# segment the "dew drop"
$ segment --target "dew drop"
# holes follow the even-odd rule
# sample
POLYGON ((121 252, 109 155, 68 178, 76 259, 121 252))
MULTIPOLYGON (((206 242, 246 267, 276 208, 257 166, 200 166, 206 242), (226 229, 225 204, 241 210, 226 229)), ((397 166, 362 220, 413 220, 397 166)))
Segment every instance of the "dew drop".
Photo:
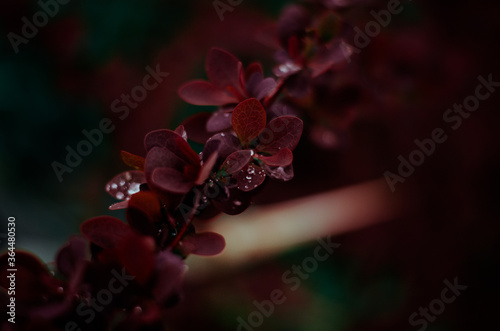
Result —
POLYGON ((121 192, 117 192, 116 195, 117 198, 120 199, 124 199, 125 197, 125 195, 121 192))
POLYGON ((136 193, 140 191, 140 184, 138 183, 133 183, 133 185, 132 183, 127 191, 128 194, 131 195, 136 193))
POLYGON ((111 184, 111 186, 112 189, 117 189, 118 187, 119 186, 115 183, 111 184))
POLYGON ((234 205, 239 206, 243 205, 242 204, 242 202, 237 200, 235 202, 234 200, 234 205))

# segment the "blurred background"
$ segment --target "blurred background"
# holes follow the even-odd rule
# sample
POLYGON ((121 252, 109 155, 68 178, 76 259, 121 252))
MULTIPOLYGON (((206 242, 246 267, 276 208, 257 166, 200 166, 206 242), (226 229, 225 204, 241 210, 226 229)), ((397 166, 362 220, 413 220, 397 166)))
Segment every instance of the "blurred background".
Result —
MULTIPOLYGON (((158 128, 176 128, 188 115, 214 109, 185 104, 177 95, 178 86, 193 78, 205 78, 204 60, 212 45, 228 49, 246 64, 257 59, 270 75, 275 51, 258 38, 260 32, 275 21, 289 1, 246 0, 225 13, 222 21, 210 1, 131 1, 74 0, 58 6, 53 16, 29 38, 17 44, 17 53, 8 37, 11 32, 21 35, 25 17, 31 20, 41 8, 37 1, 2 1, 0 5, 0 220, 0 233, 6 233, 8 216, 16 217, 16 246, 33 252, 49 263, 60 246, 72 235, 79 233, 79 225, 87 218, 105 214, 123 218, 123 212, 106 210, 115 201, 103 190, 107 181, 127 167, 120 160, 121 149, 144 156, 142 141, 145 133, 158 128), (69 172, 63 173, 61 182, 53 169, 54 161, 65 165, 69 147, 75 149, 85 137, 82 131, 97 129, 104 118, 109 118, 116 128, 69 172), (124 117, 111 106, 141 83, 149 67, 170 74, 124 117)), ((419 326, 409 325, 409 316, 440 296, 446 279, 469 287, 428 326, 427 330, 495 330, 497 321, 500 267, 498 258, 500 202, 499 92, 493 93, 455 130, 447 130, 448 138, 404 183, 396 184, 397 212, 378 215, 357 226, 335 227, 342 217, 332 212, 332 223, 323 233, 341 246, 292 292, 281 276, 294 265, 300 265, 319 244, 308 240, 252 261, 251 257, 229 270, 210 270, 212 276, 185 282, 185 300, 171 311, 172 330, 237 330, 239 316, 246 320, 255 307, 253 301, 267 300, 274 289, 281 289, 288 299, 255 330, 419 330, 419 326)), ((256 199, 256 205, 279 209, 285 201, 299 201, 381 178, 386 171, 397 172, 399 154, 406 157, 415 147, 414 140, 428 138, 436 127, 450 127, 442 121, 445 111, 474 93, 480 75, 500 81, 500 66, 496 36, 500 29, 495 1, 445 1, 404 1, 404 10, 352 59, 354 64, 341 72, 338 92, 318 116, 328 124, 320 130, 314 121, 306 121, 304 136, 294 155, 295 179, 286 183, 270 183, 256 199), (356 116, 347 122, 345 118, 353 110, 356 116)), ((386 8, 387 2, 370 1, 339 11, 351 25, 362 27, 371 20, 370 11, 386 8)), ((290 220, 271 230, 278 233, 298 224, 314 226, 317 210, 311 209, 307 218, 290 220)), ((353 198, 345 203, 363 209, 363 198, 353 198)), ((6 240, 0 236, 0 250, 6 250, 6 240)), ((364 211, 370 216, 373 200, 364 211)))

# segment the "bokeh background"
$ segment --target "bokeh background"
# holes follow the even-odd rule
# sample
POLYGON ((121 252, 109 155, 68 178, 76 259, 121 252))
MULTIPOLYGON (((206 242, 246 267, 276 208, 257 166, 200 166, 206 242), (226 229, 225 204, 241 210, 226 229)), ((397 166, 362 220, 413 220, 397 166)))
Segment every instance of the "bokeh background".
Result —
MULTIPOLYGON (((160 128, 173 128, 190 114, 212 109, 187 105, 177 95, 177 88, 189 79, 204 78, 204 59, 211 46, 223 47, 237 55, 245 63, 260 59, 269 74, 273 63, 273 50, 255 37, 261 29, 275 21, 288 1, 245 0, 220 20, 210 1, 73 0, 60 7, 58 13, 26 44, 19 45, 19 53, 14 52, 6 35, 21 32, 23 16, 30 19, 40 8, 36 1, 0 1, 0 230, 5 233, 7 216, 16 216, 17 247, 31 251, 48 262, 85 219, 102 214, 124 217, 121 212, 106 210, 115 201, 104 192, 104 184, 117 173, 126 169, 119 158, 120 149, 143 155, 142 140, 146 132, 160 128), (67 145, 73 148, 84 138, 82 131, 97 128, 102 118, 110 118, 117 127, 70 173, 65 173, 60 183, 51 165, 55 161, 64 163, 67 145), (122 120, 111 109, 112 102, 141 83, 148 67, 159 67, 170 75, 122 120)), ((171 311, 172 330, 237 330, 237 316, 247 317, 255 308, 251 301, 268 299, 270 291, 281 287, 289 299, 256 330, 418 330, 408 323, 408 316, 440 295, 444 280, 457 278, 469 288, 426 328, 430 330, 496 330, 500 272, 498 255, 500 219, 499 92, 495 92, 435 151, 396 192, 405 198, 405 212, 390 221, 334 237, 343 246, 293 293, 281 281, 281 274, 310 255, 316 243, 301 245, 264 261, 196 284, 186 283, 185 301, 171 311)), ((494 1, 412 1, 356 58, 356 77, 376 98, 348 101, 364 110, 346 129, 346 143, 331 149, 315 144, 312 129, 308 128, 295 156, 296 177, 292 182, 272 184, 257 197, 256 204, 270 204, 380 178, 388 170, 396 172, 398 155, 407 155, 415 148, 412 140, 427 138, 435 127, 443 127, 442 114, 474 92, 479 74, 500 80, 497 34, 500 30, 499 7, 494 1)), ((386 2, 375 2, 341 11, 351 24, 362 27, 370 18, 370 9, 386 7, 386 2)), ((314 222, 314 209, 305 221, 314 222)), ((5 250, 6 242, 2 236, 0 249, 5 250)))

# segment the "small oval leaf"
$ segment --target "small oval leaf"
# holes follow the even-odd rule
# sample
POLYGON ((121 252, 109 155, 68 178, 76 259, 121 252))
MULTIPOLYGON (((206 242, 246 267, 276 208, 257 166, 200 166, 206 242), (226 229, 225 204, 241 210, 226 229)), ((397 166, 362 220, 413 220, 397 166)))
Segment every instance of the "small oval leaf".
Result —
POLYGON ((258 136, 261 131, 266 127, 266 111, 260 102, 256 98, 252 98, 243 101, 237 105, 233 111, 232 118, 232 126, 241 142, 244 147, 248 146, 249 143, 258 136))

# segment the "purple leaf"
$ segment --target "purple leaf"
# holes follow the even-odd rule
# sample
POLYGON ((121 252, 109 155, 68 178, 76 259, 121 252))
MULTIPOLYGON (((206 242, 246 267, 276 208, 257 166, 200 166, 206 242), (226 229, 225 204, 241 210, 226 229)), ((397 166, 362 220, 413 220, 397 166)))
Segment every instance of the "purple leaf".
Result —
POLYGON ((253 190, 263 183, 266 177, 265 171, 261 167, 251 164, 237 172, 234 176, 237 181, 237 188, 243 191, 246 192, 253 190))
POLYGON ((208 160, 211 155, 218 152, 221 145, 221 141, 216 139, 209 139, 206 143, 201 154, 200 155, 203 163, 204 163, 208 160))
POLYGON ((177 294, 180 290, 181 285, 184 273, 185 273, 185 264, 181 258, 167 250, 157 253, 155 264, 156 262, 155 272, 156 274, 155 281, 152 292, 156 300, 161 303, 167 302, 170 297, 177 294))
POLYGON ((171 150, 175 149, 175 143, 179 138, 182 139, 181 135, 171 130, 161 129, 159 130, 151 131, 145 136, 144 140, 144 144, 145 148, 148 152, 154 147, 161 147, 166 148, 171 150))
POLYGON ((274 102, 272 106, 270 108, 268 112, 268 116, 273 119, 280 116, 284 116, 288 115, 293 116, 297 116, 297 110, 295 109, 290 105, 286 103, 279 100, 275 102, 274 102))
POLYGON ((188 235, 181 240, 181 246, 185 254, 192 254, 204 256, 211 256, 216 255, 222 252, 225 247, 225 242, 224 237, 219 234, 212 232, 204 232, 202 233, 188 235))
POLYGON ((228 194, 227 198, 223 199, 217 199, 212 201, 212 202, 216 209, 229 215, 235 215, 239 214, 243 212, 250 206, 251 202, 251 194, 247 192, 244 192, 236 188, 228 189, 228 194))
MULTIPOLYGON (((220 143, 218 147, 219 158, 225 159, 232 153, 240 149, 240 143, 237 137, 232 134, 228 133, 219 133, 211 137, 206 143, 205 148, 208 152, 209 145, 212 145, 214 141, 219 141, 220 143)), ((205 158, 206 152, 204 149, 203 154, 205 158)))
POLYGON ((303 122, 299 118, 292 116, 280 116, 270 121, 266 127, 259 136, 259 145, 255 148, 260 152, 264 152, 270 154, 277 154, 282 148, 287 148, 293 151, 300 139, 303 128, 303 122))
POLYGON ((184 194, 188 192, 194 185, 194 181, 185 177, 183 173, 173 168, 167 168, 163 167, 154 169, 152 173, 152 182, 159 188, 166 191, 176 194, 184 194))
POLYGON ((88 256, 88 242, 84 238, 78 237, 74 237, 64 246, 59 250, 57 254, 56 259, 57 268, 61 274, 65 276, 67 279, 71 279, 74 274, 78 272, 79 266, 87 261, 88 256))
POLYGON ((293 160, 293 153, 287 148, 283 148, 277 153, 271 156, 267 156, 259 155, 258 158, 263 161, 263 162, 269 166, 279 166, 283 167, 287 166, 291 164, 293 160))
POLYGON ((158 168, 165 167, 177 169, 183 169, 188 163, 176 156, 173 152, 168 149, 159 147, 153 147, 148 153, 146 157, 145 169, 145 173, 148 180, 150 180, 153 171, 158 168))
POLYGON ((209 132, 217 132, 226 131, 231 128, 232 124, 231 125, 232 115, 232 107, 230 111, 219 110, 213 113, 208 120, 206 124, 206 130, 209 132))
POLYGON ((250 96, 256 97, 256 95, 255 91, 257 87, 263 80, 263 74, 259 72, 254 72, 246 81, 246 88, 250 96))
POLYGON ((124 222, 117 218, 109 216, 99 216, 86 220, 80 227, 82 234, 91 242, 103 248, 113 248, 116 244, 118 242, 126 236, 133 233, 132 229, 124 222))
POLYGON ((215 85, 224 89, 231 87, 235 88, 239 93, 243 94, 240 82, 240 76, 242 73, 242 63, 232 54, 224 50, 217 48, 212 48, 209 53, 207 59, 206 66, 205 66, 208 78, 215 85))
POLYGON ((224 162, 221 168, 227 172, 228 174, 232 175, 239 171, 243 168, 246 167, 252 158, 253 154, 252 150, 239 150, 229 155, 224 162))
POLYGON ((261 63, 257 62, 253 62, 245 68, 245 80, 247 81, 256 73, 260 73, 261 77, 263 76, 263 69, 261 63))
POLYGON ((199 158, 197 154, 191 148, 187 142, 178 134, 173 131, 164 129, 153 131, 147 134, 144 141, 145 147, 148 152, 154 147, 162 147, 167 149, 174 153, 177 157, 190 164, 199 164, 199 158))
POLYGON ((316 77, 324 73, 334 65, 342 63, 346 63, 353 52, 352 48, 342 40, 336 40, 330 45, 324 47, 314 58, 307 66, 312 69, 312 78, 316 77))
POLYGON ((265 79, 264 79, 257 85, 255 90, 253 96, 259 100, 263 100, 262 99, 267 96, 274 90, 277 85, 276 81, 272 78, 267 78, 265 79))
POLYGON ((108 193, 115 198, 121 200, 125 200, 130 198, 134 194, 140 191, 140 185, 146 182, 144 172, 136 170, 132 170, 121 173, 117 175, 107 183, 105 188, 108 193))
POLYGON ((187 83, 180 87, 178 91, 179 96, 185 101, 191 104, 204 106, 213 105, 220 106, 232 103, 237 103, 238 100, 233 96, 224 88, 217 86, 212 83, 201 80, 195 80, 187 83))
POLYGON ((310 16, 304 7, 297 5, 290 5, 284 9, 280 16, 278 24, 278 36, 280 43, 285 50, 288 50, 288 43, 290 38, 294 36, 298 36, 300 37, 305 34, 306 29, 310 23, 311 19, 310 16))

